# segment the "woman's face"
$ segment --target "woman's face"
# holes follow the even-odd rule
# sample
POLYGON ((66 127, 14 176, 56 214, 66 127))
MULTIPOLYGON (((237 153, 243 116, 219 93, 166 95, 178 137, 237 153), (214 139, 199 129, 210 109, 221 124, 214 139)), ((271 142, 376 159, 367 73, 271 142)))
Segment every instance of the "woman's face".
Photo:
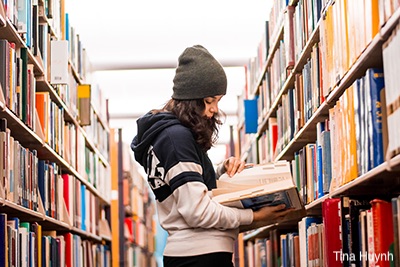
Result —
POLYGON ((215 115, 213 114, 217 114, 219 109, 218 108, 218 104, 221 99, 224 96, 222 95, 216 95, 218 96, 208 97, 204 98, 205 107, 204 114, 206 117, 211 118, 215 115))

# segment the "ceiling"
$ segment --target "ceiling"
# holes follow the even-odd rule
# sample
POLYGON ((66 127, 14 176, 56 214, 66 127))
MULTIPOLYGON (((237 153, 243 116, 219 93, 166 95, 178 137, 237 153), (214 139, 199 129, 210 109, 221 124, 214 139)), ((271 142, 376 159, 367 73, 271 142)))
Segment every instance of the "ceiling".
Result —
MULTIPOLYGON (((129 0, 67 0, 65 9, 69 15, 70 26, 75 27, 95 71, 90 82, 98 83, 108 100, 112 127, 123 127, 124 139, 129 143, 135 133, 135 119, 150 109, 161 107, 172 95, 172 81, 178 57, 186 47, 198 44, 205 46, 225 67, 228 79, 228 93, 221 101, 220 108, 229 114, 235 114, 237 109, 237 95, 241 94, 245 84, 243 67, 251 57, 256 55, 257 47, 263 35, 265 22, 268 18, 272 0, 253 0, 249 1, 229 0, 211 0, 195 1, 173 0, 166 1, 162 0, 143 1, 129 0)), ((228 125, 236 123, 235 117, 229 117, 225 126, 220 132, 221 143, 227 142, 229 136, 228 125)))

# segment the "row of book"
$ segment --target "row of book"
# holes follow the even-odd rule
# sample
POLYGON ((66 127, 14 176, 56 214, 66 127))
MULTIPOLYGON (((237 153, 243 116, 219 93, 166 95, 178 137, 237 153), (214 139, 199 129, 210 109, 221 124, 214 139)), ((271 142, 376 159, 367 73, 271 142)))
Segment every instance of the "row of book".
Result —
MULTIPOLYGON (((35 131, 41 130, 44 136, 44 141, 61 156, 70 158, 74 160, 74 156, 70 154, 66 155, 64 149, 68 152, 72 148, 68 147, 69 142, 61 143, 64 138, 73 141, 74 133, 69 131, 75 129, 65 125, 65 105, 55 101, 50 89, 47 91, 38 92, 37 83, 34 73, 34 65, 28 62, 28 49, 23 47, 19 49, 15 49, 15 43, 1 38, 0 43, 1 58, 0 56, 0 84, 2 88, 2 93, 4 97, 4 104, 31 129, 35 131), (41 129, 36 129, 38 125, 35 122, 37 116, 39 118, 41 129)), ((105 159, 108 159, 107 150, 107 130, 103 124, 98 123, 99 119, 95 116, 92 120, 93 126, 87 128, 91 133, 90 137, 94 137, 94 146, 101 152, 105 159)), ((88 112, 85 116, 93 116, 93 113, 88 112)), ((65 68, 68 68, 68 61, 65 61, 65 68)), ((74 88, 79 88, 79 85, 74 88)))
MULTIPOLYGON (((75 198, 73 201, 75 205, 70 207, 69 213, 77 215, 75 221, 82 230, 92 234, 96 236, 100 236, 100 225, 99 223, 101 218, 102 208, 100 201, 91 191, 87 189, 85 185, 79 183, 74 179, 75 183, 75 187, 69 189, 71 193, 71 191, 76 192, 75 198), (79 217, 82 220, 79 223, 79 217)), ((70 198, 74 194, 69 193, 70 198)))
MULTIPOLYGON (((339 99, 334 107, 329 110, 329 116, 316 124, 317 140, 306 145, 294 154, 293 173, 306 204, 318 198, 366 173, 384 162, 388 137, 388 119, 382 111, 385 102, 385 77, 382 69, 371 68, 366 71, 365 75, 354 82, 339 99), (331 186, 331 181, 335 182, 331 186)), ((292 90, 288 90, 288 94, 282 97, 283 106, 278 108, 277 118, 269 118, 269 127, 258 139, 258 161, 263 162, 273 160, 280 148, 284 148, 287 143, 292 140, 295 118, 293 109, 295 102, 291 94, 292 90)))
POLYGON ((399 196, 386 200, 378 198, 369 198, 361 197, 357 198, 347 197, 325 199, 322 205, 322 216, 304 217, 298 223, 297 227, 290 229, 274 229, 269 232, 266 237, 257 237, 246 242, 246 266, 281 266, 285 267, 314 266, 398 266, 399 262, 398 217, 398 210, 399 196))
MULTIPOLYGON (((375 36, 379 33, 382 7, 381 1, 366 1, 362 2, 346 1, 338 1, 333 5, 329 5, 325 13, 325 18, 321 22, 320 29, 321 51, 323 62, 322 74, 323 80, 323 88, 324 96, 327 96, 337 83, 344 75, 347 71, 356 61, 364 50, 371 42, 375 36)), ((394 5, 398 1, 384 1, 394 5)))
POLYGON ((91 242, 91 241, 82 239, 79 235, 75 235, 71 233, 60 234, 55 231, 46 231, 41 225, 36 222, 26 222, 14 217, 10 217, 4 213, 0 213, 0 265, 13 267, 22 266, 26 267, 33 266, 95 266, 104 267, 111 266, 111 253, 110 248, 106 245, 91 242))
POLYGON ((272 59, 266 69, 255 77, 246 69, 248 80, 257 81, 260 75, 262 76, 261 82, 256 84, 248 82, 246 86, 250 92, 258 95, 259 105, 259 117, 265 116, 269 111, 272 103, 276 98, 284 85, 290 88, 302 86, 306 98, 304 104, 298 100, 298 105, 304 105, 304 116, 307 120, 318 107, 323 100, 335 86, 359 56, 363 50, 379 32, 379 24, 374 22, 379 20, 379 7, 378 2, 368 1, 359 4, 346 4, 345 1, 340 1, 336 4, 323 7, 326 3, 311 1, 298 1, 296 6, 287 6, 284 11, 286 23, 284 34, 277 42, 276 50, 271 51, 268 57, 272 59), (313 35, 319 36, 320 42, 316 41, 311 50, 311 54, 304 63, 304 68, 295 70, 296 79, 289 74, 289 70, 298 62, 306 44, 313 35), (353 32, 361 34, 360 38, 351 38, 353 32), (364 17, 373 17, 365 23, 364 17), (299 44, 293 45, 293 39, 299 44), (321 20, 321 12, 325 14, 321 20), (353 54, 347 55, 349 50, 353 54))
MULTIPOLYGON (((246 69, 247 80, 244 98, 254 96, 258 103, 258 118, 244 118, 241 120, 248 124, 251 121, 257 120, 259 126, 258 131, 259 132, 268 128, 275 128, 275 120, 270 121, 271 116, 275 116, 276 109, 280 109, 279 112, 285 111, 282 107, 283 98, 287 97, 281 91, 288 92, 289 100, 291 95, 290 89, 303 90, 306 99, 294 99, 293 103, 305 109, 302 113, 296 112, 295 115, 297 119, 293 127, 290 121, 285 125, 289 127, 285 134, 286 137, 290 136, 300 128, 305 122, 307 117, 311 116, 311 112, 317 108, 323 100, 317 98, 311 99, 315 94, 322 95, 320 83, 321 77, 320 73, 321 63, 320 52, 317 45, 312 49, 310 59, 303 62, 304 68, 300 65, 296 67, 300 55, 302 55, 305 44, 312 38, 313 32, 318 30, 317 23, 320 19, 320 12, 327 2, 318 0, 307 1, 294 1, 289 5, 283 6, 283 2, 277 3, 278 9, 281 13, 282 20, 283 34, 275 36, 277 39, 266 38, 270 46, 267 62, 262 64, 264 68, 258 73, 251 73, 248 66, 246 69), (307 34, 302 34, 300 29, 307 29, 307 34)), ((247 139, 245 134, 239 133, 239 139, 242 143, 241 147, 246 148, 251 141, 247 139)), ((264 154, 260 162, 265 162, 274 158, 277 152, 274 144, 274 153, 264 154)), ((278 151, 282 150, 288 141, 285 137, 286 141, 279 139, 278 151)), ((253 145, 249 152, 257 158, 257 152, 252 149, 257 147, 253 145)), ((290 113, 290 109, 286 111, 290 113)), ((281 126, 283 121, 280 121, 281 126)))
POLYGON ((0 154, 2 159, 0 163, 0 172, 1 176, 0 191, 0 195, 2 198, 37 212, 39 207, 38 202, 38 186, 39 182, 37 174, 38 170, 37 166, 38 158, 36 150, 32 150, 22 146, 19 141, 14 139, 7 127, 7 120, 3 118, 0 118, 0 154))
POLYGON ((71 26, 68 18, 68 14, 65 13, 65 5, 64 1, 58 0, 33 1, 25 0, 19 2, 12 0, 4 1, 5 14, 12 26, 16 29, 28 48, 32 50, 34 56, 37 56, 43 63, 45 74, 50 66, 49 61, 50 50, 46 40, 50 40, 49 36, 53 37, 57 40, 66 40, 70 42, 69 48, 69 53, 72 66, 77 70, 80 78, 84 78, 85 69, 82 64, 84 55, 81 41, 77 33, 75 28, 71 26))
MULTIPOLYGON (((275 1, 272 8, 269 19, 266 23, 266 29, 264 34, 258 47, 258 52, 256 57, 250 59, 246 67, 246 75, 247 79, 246 92, 248 96, 255 95, 262 85, 258 83, 260 77, 270 83, 269 87, 271 91, 269 99, 274 99, 288 76, 291 72, 295 64, 299 59, 306 44, 311 37, 313 32, 316 28, 321 16, 321 11, 326 5, 328 1, 320 0, 303 0, 299 1, 275 1), (280 30, 285 29, 282 34, 280 30), (277 68, 271 65, 277 65, 277 68), (266 62, 267 58, 270 61, 266 62)), ((265 101, 265 106, 268 111, 268 105, 269 101, 265 101)))
POLYGON ((0 83, 5 102, 4 104, 12 111, 29 127, 33 130, 35 115, 34 111, 35 105, 36 80, 34 74, 34 65, 28 63, 28 49, 23 47, 19 49, 16 48, 16 44, 5 39, 0 39, 0 83))
MULTIPOLYGON (((20 7, 24 9, 23 13, 30 14, 34 11, 30 9, 38 9, 39 23, 33 23, 28 27, 34 35, 30 38, 35 45, 31 45, 27 43, 20 49, 15 49, 15 41, 8 41, 9 51, 8 53, 5 48, 0 50, 6 53, 2 58, 5 68, 0 70, 0 83, 4 77, 2 85, 7 105, 11 110, 22 109, 19 113, 26 114, 27 118, 30 122, 34 119, 34 113, 31 112, 34 106, 34 100, 35 84, 34 80, 30 81, 33 77, 33 61, 40 70, 35 69, 35 76, 39 72, 44 76, 39 79, 50 90, 54 90, 63 103, 56 103, 61 104, 64 108, 68 108, 68 112, 73 118, 77 119, 78 101, 78 84, 76 78, 80 81, 86 77, 84 63, 89 61, 85 57, 84 50, 78 35, 69 23, 68 14, 64 14, 59 10, 63 5, 62 1, 45 1, 38 4, 32 4, 27 0, 20 7), (46 2, 54 2, 51 6, 55 7, 58 12, 48 10, 46 2), (55 30, 50 24, 56 20, 60 30, 55 30), (27 74, 25 75, 24 69, 27 69, 27 74), (9 80, 10 85, 6 84, 9 80), (24 97, 29 99, 25 101, 24 97), (17 103, 18 99, 22 100, 17 103)), ((105 114, 107 109, 102 98, 102 105, 97 105, 96 112, 96 121, 106 121, 105 114)), ((17 1, 8 1, 6 8, 6 13, 11 12, 12 7, 17 1)), ((100 151, 107 152, 104 148, 104 143, 99 143, 100 151)), ((32 22, 34 16, 21 16, 32 22)), ((8 25, 10 31, 14 31, 13 26, 8 25)), ((14 20, 18 21, 18 16, 10 15, 14 16, 14 20)), ((88 113, 84 116, 89 116, 92 114, 88 113)), ((24 36, 22 32, 17 33, 24 36)), ((101 129, 94 128, 98 131, 101 129)), ((95 96, 99 96, 98 92, 95 96)))
POLYGON ((0 266, 110 266, 112 258, 110 244, 111 235, 109 224, 106 219, 106 213, 110 206, 110 194, 111 172, 109 164, 108 145, 107 106, 98 104, 96 113, 84 112, 78 104, 84 101, 91 110, 91 94, 80 97, 78 89, 84 85, 86 61, 83 45, 69 26, 63 0, 25 1, 6 0, 0 2, 0 19, 4 27, 0 28, 1 47, 0 64, 0 91, 2 151, 0 210, 5 221, 28 220, 30 223, 17 223, 15 229, 26 228, 25 233, 12 229, 14 240, 7 239, 7 225, 1 233, 3 256, 0 266), (93 127, 85 129, 82 127, 92 123, 93 127), (24 244, 18 243, 23 233, 24 244), (43 228, 40 233, 34 229, 43 228), (8 257, 11 252, 15 257, 8 257), (85 130, 91 130, 90 135, 85 130))
MULTIPOLYGON (((82 183, 72 175, 66 174, 62 174, 60 168, 56 163, 45 160, 38 159, 36 152, 25 148, 15 141, 11 150, 10 155, 15 155, 13 159, 6 157, 11 162, 5 161, 10 166, 3 166, 2 173, 2 178, 0 190, 2 199, 9 201, 33 211, 41 213, 43 208, 43 215, 68 223, 72 226, 76 227, 94 235, 99 235, 99 228, 98 224, 100 216, 99 200, 90 190, 86 189, 86 185, 82 183), (65 207, 68 213, 65 215, 65 207), (6 170, 10 174, 5 174, 6 170)), ((4 154, 4 145, 0 148, 4 154)))
MULTIPOLYGON (((356 78, 334 104, 333 108, 327 109, 328 119, 320 120, 317 124, 317 137, 324 131, 330 131, 328 152, 317 144, 312 155, 310 168, 314 169, 311 173, 314 181, 325 172, 330 173, 330 167, 324 166, 319 167, 319 161, 323 165, 333 166, 332 174, 334 183, 333 188, 336 188, 364 174, 381 164, 387 159, 398 153, 400 146, 396 137, 398 132, 397 121, 398 109, 396 103, 399 94, 396 90, 396 63, 399 50, 397 44, 399 31, 397 26, 383 48, 383 64, 388 67, 384 71, 379 68, 368 68, 362 77, 356 78)), ((318 93, 308 92, 304 87, 316 88, 317 83, 307 87, 305 81, 313 81, 312 76, 305 74, 307 63, 302 74, 296 74, 295 89, 288 89, 286 94, 281 95, 281 103, 277 108, 277 118, 268 117, 268 128, 258 138, 258 162, 266 162, 275 158, 287 145, 322 104, 325 98, 318 93)), ((300 154, 305 152, 299 151, 294 154, 295 159, 300 154)), ((322 179, 330 182, 331 176, 322 179)), ((309 140, 311 147, 313 142, 309 140)))
MULTIPOLYGON (((321 62, 319 42, 312 47, 310 57, 304 64, 303 69, 296 73, 288 76, 286 66, 276 66, 273 59, 271 67, 267 70, 259 87, 259 93, 257 97, 258 107, 258 122, 260 123, 269 113, 281 90, 289 78, 290 83, 287 85, 286 93, 282 95, 280 102, 277 109, 286 108, 286 104, 291 104, 291 107, 296 109, 297 113, 293 114, 295 118, 288 126, 290 131, 297 132, 310 119, 312 115, 324 101, 321 84, 321 62), (285 103, 285 97, 296 97, 296 99, 291 100, 290 103, 285 103), (295 90, 294 94, 290 90, 295 90)), ((280 48, 278 48, 274 58, 280 55, 280 48)), ((281 146, 286 144, 288 142, 282 142, 281 146)), ((283 148, 279 146, 279 151, 283 148)))
POLYGON ((150 190, 143 173, 139 172, 140 167, 134 158, 133 154, 128 145, 124 145, 122 149, 123 192, 122 193, 123 203, 126 213, 124 220, 125 234, 124 241, 125 247, 124 254, 125 266, 155 266, 153 255, 156 249, 156 211, 154 199, 150 194, 150 190))
POLYGON ((287 5, 289 1, 276 1, 272 4, 272 8, 269 15, 269 20, 265 24, 265 28, 264 30, 257 48, 257 52, 255 57, 250 58, 248 64, 244 67, 246 67, 246 78, 247 82, 245 92, 245 96, 246 98, 255 93, 255 89, 258 77, 263 74, 265 66, 265 62, 267 58, 270 47, 273 43, 276 40, 280 37, 281 33, 280 29, 282 28, 284 21, 284 12, 287 5))
POLYGON ((312 36, 313 32, 318 28, 318 24, 322 14, 327 5, 329 1, 325 0, 298 0, 296 6, 293 19, 293 26, 294 46, 293 48, 296 62, 300 59, 302 51, 312 36))
POLYGON ((106 162, 110 161, 108 153, 109 146, 108 142, 109 138, 109 134, 108 127, 105 120, 101 119, 101 114, 96 114, 95 108, 91 108, 89 112, 84 115, 90 117, 90 124, 82 126, 86 134, 86 139, 92 140, 92 145, 98 152, 97 154, 101 155, 101 159, 106 162))
MULTIPOLYGON (((92 151, 86 145, 85 138, 82 131, 78 130, 75 125, 70 123, 61 121, 61 119, 50 119, 47 113, 51 113, 51 105, 45 103, 51 102, 47 92, 37 93, 39 116, 40 121, 42 121, 42 113, 45 121, 47 117, 47 123, 43 124, 47 127, 42 129, 48 132, 58 131, 57 145, 52 141, 47 142, 51 147, 55 146, 54 151, 59 152, 60 156, 75 170, 90 184, 100 191, 98 192, 107 199, 109 192, 105 189, 109 183, 110 171, 104 163, 99 158, 99 154, 92 151), (46 98, 38 98, 46 95, 46 98)), ((0 150, 3 160, 1 163, 1 170, 3 183, 2 190, 6 190, 3 197, 8 199, 7 194, 8 190, 17 197, 17 191, 26 192, 25 187, 22 191, 18 189, 22 182, 17 181, 16 177, 19 177, 27 183, 32 184, 31 181, 37 181, 37 170, 32 167, 37 166, 38 156, 38 152, 34 149, 27 149, 21 146, 20 140, 14 138, 13 133, 9 128, 7 119, 1 117, 0 124, 0 134, 2 142, 0 150), (31 158, 35 159, 33 164, 31 158)), ((62 167, 58 167, 60 174, 62 167)), ((17 203, 16 199, 9 199, 17 203)), ((73 170, 62 170, 70 172, 73 170)), ((33 190, 26 190, 30 192, 33 190)))
POLYGON ((155 249, 155 224, 154 219, 151 218, 150 222, 146 221, 143 221, 143 218, 135 217, 127 217, 124 222, 126 229, 125 233, 127 241, 132 244, 146 249, 149 253, 154 253, 155 249), (150 224, 149 228, 147 224, 150 224))
MULTIPOLYGON (((298 225, 289 226, 284 224, 257 230, 247 236, 246 259, 247 266, 399 266, 398 213, 398 180, 393 168, 397 165, 399 149, 398 104, 399 94, 396 76, 399 57, 399 0, 367 1, 352 1, 338 0, 321 5, 320 20, 309 20, 315 25, 311 31, 304 15, 295 12, 311 11, 310 7, 316 7, 313 1, 291 1, 295 7, 294 18, 296 43, 302 43, 295 46, 296 58, 294 68, 278 88, 270 86, 268 68, 257 86, 255 98, 263 96, 264 100, 258 100, 263 106, 258 108, 259 117, 252 118, 258 123, 257 135, 248 137, 254 141, 244 147, 249 161, 257 163, 280 159, 292 160, 292 172, 310 216, 302 219, 298 225), (302 25, 296 25, 296 16, 304 17, 299 20, 302 25), (276 92, 278 97, 266 100, 276 92), (374 183, 378 180, 383 187, 374 183)), ((279 43, 273 43, 268 59, 272 59, 279 50, 279 43)), ((274 67, 274 76, 281 72, 281 68, 274 67)), ((291 28, 285 24, 283 32, 291 28)))
MULTIPOLYGON (((138 166, 136 162, 133 162, 133 154, 128 150, 129 146, 124 147, 124 156, 125 156, 123 165, 125 166, 124 170, 123 189, 123 203, 129 212, 126 217, 125 222, 133 239, 132 242, 142 247, 148 247, 147 243, 154 239, 155 231, 155 204, 151 195, 150 197, 149 187, 142 174, 138 172, 138 166), (125 165, 129 161, 131 162, 129 166, 125 165)), ((154 252, 154 247, 147 249, 154 252)))
POLYGON ((149 264, 153 257, 153 252, 155 248, 154 215, 154 204, 148 196, 147 185, 143 177, 139 172, 140 168, 134 160, 132 152, 126 144, 122 140, 122 129, 115 129, 111 128, 110 131, 111 138, 110 149, 111 160, 110 164, 113 171, 111 188, 117 191, 121 199, 119 201, 117 198, 111 199, 111 218, 112 238, 113 264, 119 264, 137 266, 151 266, 149 265, 142 265, 142 263, 149 264))
POLYGON ((151 253, 140 247, 129 244, 126 244, 126 249, 127 253, 125 255, 124 261, 126 264, 126 266, 145 267, 154 267, 158 266, 155 257, 150 257, 151 253))

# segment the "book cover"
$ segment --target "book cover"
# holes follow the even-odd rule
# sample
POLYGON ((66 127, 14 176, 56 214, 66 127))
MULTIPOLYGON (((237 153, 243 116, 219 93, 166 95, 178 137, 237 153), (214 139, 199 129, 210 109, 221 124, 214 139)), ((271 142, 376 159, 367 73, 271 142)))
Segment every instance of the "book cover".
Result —
POLYGON ((9 49, 10 51, 10 43, 6 40, 1 38, 0 43, 0 87, 1 87, 5 102, 4 104, 8 105, 10 96, 9 97, 10 87, 10 72, 9 68, 10 62, 9 63, 10 57, 9 49))
POLYGON ((87 210, 86 203, 86 185, 82 184, 80 185, 81 191, 80 190, 81 196, 81 216, 81 229, 85 231, 87 230, 86 219, 86 208, 87 210))
MULTIPOLYGON (((367 210, 366 211, 366 225, 365 223, 366 231, 366 250, 368 254, 366 255, 376 255, 375 252, 375 247, 374 242, 375 242, 373 221, 372 208, 367 210)), ((369 267, 376 267, 375 257, 366 257, 369 265, 369 267)))
POLYGON ((45 214, 45 215, 49 216, 50 214, 49 199, 49 171, 47 161, 43 160, 39 160, 38 163, 38 187, 41 198, 43 203, 45 214))
POLYGON ((27 224, 23 225, 23 223, 20 224, 19 233, 19 242, 20 242, 19 246, 20 260, 21 266, 28 266, 29 258, 29 228, 27 224))
POLYGON ((3 266, 7 266, 8 258, 8 251, 7 228, 7 214, 3 213, 0 213, 0 265, 3 266))
POLYGON ((73 251, 73 237, 72 233, 66 233, 64 234, 65 246, 65 266, 68 267, 73 267, 73 256, 74 258, 73 251))
POLYGON ((391 202, 386 201, 379 199, 375 199, 371 201, 372 219, 374 244, 375 266, 386 267, 390 267, 393 259, 392 247, 393 247, 394 238, 392 212, 392 206, 391 202))
POLYGON ((67 212, 68 210, 68 221, 70 225, 73 225, 74 210, 74 206, 73 201, 74 201, 75 193, 73 189, 73 185, 74 181, 73 182, 74 177, 69 174, 62 174, 61 176, 63 180, 63 195, 66 206, 67 212))
POLYGON ((399 266, 400 262, 400 260, 399 255, 400 257, 399 248, 399 218, 399 197, 394 197, 391 199, 392 207, 392 215, 394 239, 394 262, 394 266, 399 266))
POLYGON ((349 181, 353 180, 358 177, 358 167, 357 148, 358 144, 357 143, 357 139, 356 126, 354 121, 354 117, 356 116, 354 105, 355 101, 354 97, 355 95, 354 91, 357 90, 354 83, 347 89, 346 93, 348 100, 347 117, 349 129, 348 136, 349 140, 349 144, 348 149, 349 149, 348 162, 349 168, 348 172, 349 177, 349 181))
MULTIPOLYGON (((348 198, 348 213, 350 218, 349 231, 349 246, 350 252, 349 250, 350 255, 359 255, 361 252, 361 247, 362 245, 360 241, 361 240, 359 228, 360 223, 360 214, 363 210, 367 210, 371 206, 368 199, 356 198, 348 198)), ((353 257, 355 258, 350 258, 351 264, 357 266, 361 266, 361 257, 353 257)))
POLYGON ((323 220, 319 217, 303 217, 298 223, 298 228, 299 234, 298 232, 299 240, 299 244, 300 248, 302 248, 300 251, 299 257, 300 265, 303 266, 307 266, 308 260, 309 242, 307 234, 307 229, 313 224, 320 224, 323 220))
POLYGON ((224 205, 233 207, 244 208, 249 208, 256 210, 265 206, 274 206, 284 203, 288 208, 292 208, 295 212, 290 213, 283 219, 293 219, 298 216, 304 215, 305 210, 298 191, 291 174, 290 165, 289 161, 277 161, 279 162, 258 165, 248 168, 230 178, 227 174, 223 174, 217 182, 217 188, 212 190, 214 200, 224 205))
POLYGON ((0 197, 7 199, 8 195, 9 187, 8 167, 9 155, 9 131, 7 127, 7 120, 3 118, 0 118, 0 153, 2 159, 4 159, 0 161, 0 197))
POLYGON ((50 57, 50 84, 68 84, 68 46, 68 41, 64 40, 51 40, 50 57))
POLYGON ((257 133, 258 123, 258 112, 257 99, 245 99, 244 102, 244 107, 245 127, 245 132, 248 133, 257 133))
MULTIPOLYGON (((351 241, 350 240, 350 225, 349 204, 349 198, 345 196, 344 195, 341 199, 340 214, 339 214, 341 222, 341 233, 342 251, 343 255, 350 255, 350 250, 351 252, 350 245, 351 241)), ((343 257, 343 266, 348 267, 350 267, 350 257, 343 257)))
POLYGON ((328 193, 329 193, 330 184, 332 175, 331 164, 331 148, 329 122, 329 120, 326 120, 325 125, 326 123, 326 128, 321 134, 322 159, 322 181, 323 193, 324 195, 328 193))
MULTIPOLYGON (((358 231, 359 241, 359 250, 361 255, 367 255, 368 251, 367 242, 368 238, 367 233, 367 210, 360 210, 359 215, 358 231)), ((368 257, 360 257, 360 266, 365 267, 367 266, 368 261, 368 257)))
POLYGON ((49 128, 50 124, 49 119, 50 121, 50 105, 51 101, 49 92, 36 92, 35 96, 36 98, 36 102, 35 104, 41 127, 45 137, 45 138, 44 142, 49 143, 50 137, 50 130, 49 128))
POLYGON ((92 115, 91 108, 91 85, 89 84, 80 84, 77 89, 78 91, 78 103, 79 117, 79 121, 81 126, 86 126, 91 124, 91 113, 92 115))
POLYGON ((341 223, 340 212, 341 200, 337 198, 335 199, 327 199, 323 201, 322 206, 322 217, 324 225, 324 231, 323 236, 325 241, 324 250, 324 266, 336 267, 342 267, 342 262, 340 256, 340 251, 342 251, 341 232, 341 223))
POLYGON ((235 174, 232 178, 224 173, 217 182, 217 188, 212 190, 213 194, 213 199, 223 204, 245 208, 250 208, 257 209, 263 206, 262 204, 269 205, 278 205, 286 202, 288 208, 302 209, 303 205, 298 194, 297 188, 291 175, 289 162, 285 161, 279 161, 279 162, 253 166, 244 170, 240 173, 235 174))
POLYGON ((32 227, 34 234, 35 232, 35 244, 34 248, 35 258, 35 266, 42 266, 42 257, 41 253, 42 249, 42 226, 36 222, 34 222, 33 224, 32 222, 31 229, 32 227))
POLYGON ((368 120, 368 135, 370 140, 369 143, 374 145, 369 146, 370 150, 369 154, 371 158, 369 159, 371 168, 373 168, 379 165, 384 161, 382 133, 382 114, 381 95, 381 91, 385 86, 384 82, 384 78, 383 69, 371 68, 367 69, 365 78, 366 80, 366 85, 369 91, 369 97, 368 102, 370 105, 368 108, 369 113, 368 120))
POLYGON ((288 247, 287 238, 287 234, 281 234, 279 238, 280 238, 281 256, 281 266, 285 266, 284 267, 288 266, 288 254, 289 256, 288 247))
POLYGON ((295 53, 294 44, 295 40, 294 33, 294 18, 295 6, 292 6, 288 5, 284 17, 284 29, 285 27, 284 36, 285 52, 286 62, 286 66, 284 66, 288 69, 292 69, 294 67, 295 63, 295 53))

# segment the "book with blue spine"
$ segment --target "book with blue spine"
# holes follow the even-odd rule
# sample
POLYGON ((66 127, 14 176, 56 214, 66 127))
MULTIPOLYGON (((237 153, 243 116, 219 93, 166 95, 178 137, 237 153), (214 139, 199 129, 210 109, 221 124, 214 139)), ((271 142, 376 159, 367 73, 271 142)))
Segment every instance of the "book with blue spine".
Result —
POLYGON ((45 215, 49 216, 50 215, 49 208, 49 185, 48 187, 49 181, 49 174, 48 165, 46 160, 38 160, 38 187, 41 198, 43 203, 45 214, 45 215))
POLYGON ((384 81, 384 74, 382 69, 376 68, 370 68, 366 70, 365 81, 366 87, 369 92, 369 101, 370 107, 368 107, 369 115, 368 131, 368 135, 370 140, 369 144, 374 144, 369 146, 370 150, 369 154, 371 158, 369 159, 371 168, 377 167, 379 165, 384 162, 384 154, 382 135, 382 115, 381 94, 381 90, 383 90, 385 86, 384 81))

